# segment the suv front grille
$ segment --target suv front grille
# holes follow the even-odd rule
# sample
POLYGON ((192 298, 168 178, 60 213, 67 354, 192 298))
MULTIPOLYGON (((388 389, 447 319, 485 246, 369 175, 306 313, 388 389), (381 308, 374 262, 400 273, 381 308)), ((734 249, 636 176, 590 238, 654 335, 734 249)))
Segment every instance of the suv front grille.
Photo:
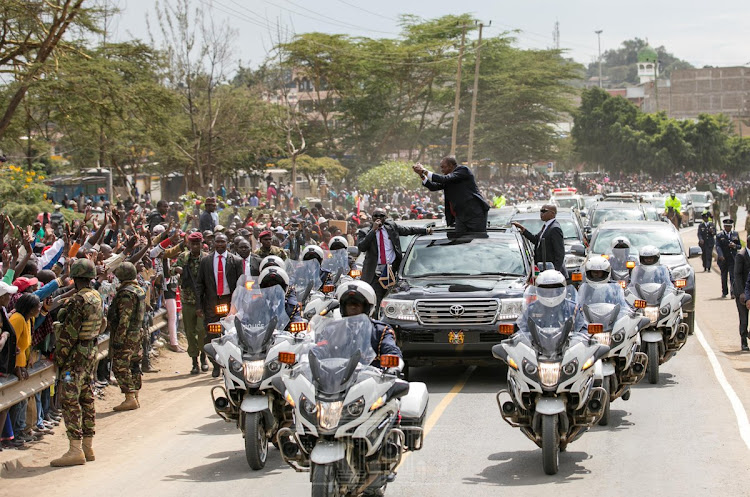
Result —
POLYGON ((451 300, 417 300, 416 305, 417 317, 421 324, 428 325, 468 326, 475 325, 490 325, 495 322, 500 302, 496 299, 451 300))

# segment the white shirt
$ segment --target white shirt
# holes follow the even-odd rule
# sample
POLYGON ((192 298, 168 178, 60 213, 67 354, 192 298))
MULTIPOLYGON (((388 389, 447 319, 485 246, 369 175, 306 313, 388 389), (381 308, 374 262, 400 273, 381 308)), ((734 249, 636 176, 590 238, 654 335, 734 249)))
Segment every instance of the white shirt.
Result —
POLYGON ((541 241, 541 239, 546 232, 546 231, 549 227, 556 219, 557 218, 553 218, 549 220, 543 225, 541 232, 540 230, 539 240, 540 239, 541 241))
POLYGON ((386 261, 388 264, 392 264, 395 260, 396 256, 392 243, 388 234, 384 228, 380 228, 376 233, 376 242, 378 249, 378 253, 377 264, 381 264, 380 243, 380 238, 382 235, 385 249, 386 261))
POLYGON ((431 171, 427 171, 427 172, 426 176, 422 179, 422 183, 425 184, 426 184, 427 181, 432 181, 432 177, 433 173, 431 171))
POLYGON ((217 283, 217 296, 218 294, 218 265, 219 257, 222 256, 223 276, 223 293, 219 295, 228 295, 231 293, 226 274, 227 274, 227 258, 228 252, 225 251, 222 255, 217 252, 215 252, 213 263, 214 278, 217 283))

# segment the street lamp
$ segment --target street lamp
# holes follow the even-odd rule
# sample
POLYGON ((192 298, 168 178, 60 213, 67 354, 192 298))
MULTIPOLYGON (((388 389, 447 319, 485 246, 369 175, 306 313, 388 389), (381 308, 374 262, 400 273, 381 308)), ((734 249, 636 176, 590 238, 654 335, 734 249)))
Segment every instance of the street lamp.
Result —
POLYGON ((599 87, 602 88, 602 71, 601 48, 601 38, 600 36, 603 31, 601 30, 596 30, 595 33, 597 34, 598 40, 598 54, 599 76, 599 87))

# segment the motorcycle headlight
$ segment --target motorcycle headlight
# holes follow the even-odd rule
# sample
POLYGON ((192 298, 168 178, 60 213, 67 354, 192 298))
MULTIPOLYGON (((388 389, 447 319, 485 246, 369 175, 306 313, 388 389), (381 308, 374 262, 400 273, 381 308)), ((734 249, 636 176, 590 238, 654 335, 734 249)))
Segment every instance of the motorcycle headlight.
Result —
POLYGON ((594 336, 601 345, 611 346, 612 336, 610 332, 601 332, 603 333, 598 333, 594 335, 594 336))
POLYGON ((651 323, 651 324, 655 324, 657 322, 658 318, 659 308, 655 306, 648 306, 643 309, 644 316, 650 319, 651 323))
POLYGON ((242 377, 244 374, 243 364, 238 361, 232 357, 229 357, 228 364, 229 371, 235 376, 242 377))
POLYGON ((666 306, 660 308, 660 312, 662 316, 667 316, 671 311, 671 306, 668 304, 664 305, 666 306))
POLYGON ((343 401, 327 402, 319 401, 317 407, 319 425, 322 429, 329 430, 333 430, 338 426, 341 416, 343 408, 343 401))
POLYGON ((277 373, 281 370, 281 364, 278 360, 274 360, 270 362, 269 363, 267 367, 272 374, 276 374, 277 373))
POLYGON ((317 405, 312 402, 303 394, 300 397, 299 404, 302 410, 309 414, 314 414, 317 410, 317 405))
POLYGON ((625 337, 625 333, 622 331, 618 331, 612 335, 612 339, 615 343, 619 343, 623 341, 625 337))
POLYGON ((350 416, 355 418, 359 416, 363 413, 365 405, 364 397, 361 397, 356 400, 350 403, 345 406, 346 413, 350 416))
POLYGON ((511 298, 507 299, 503 299, 499 308, 499 311, 496 319, 502 321, 515 320, 522 314, 524 299, 522 298, 511 298))
POLYGON ((671 270, 671 275, 673 280, 678 279, 686 279, 690 276, 691 269, 690 265, 682 265, 678 266, 671 270))
POLYGON ((539 362, 539 375, 541 382, 543 386, 552 387, 556 386, 558 384, 560 375, 560 363, 558 362, 550 363, 552 362, 539 362))
POLYGON ((243 368, 243 375, 246 382, 251 385, 259 383, 262 379, 264 371, 264 360, 257 360, 253 361, 244 361, 243 368))
POLYGON ((524 371, 527 375, 532 376, 536 374, 538 370, 538 368, 532 363, 524 359, 523 363, 523 367, 524 371))
POLYGON ((414 301, 406 300, 384 299, 381 303, 381 309, 385 317, 391 319, 409 321, 416 321, 416 316, 414 308, 414 301))
POLYGON ((572 376, 576 373, 577 365, 577 360, 574 359, 562 367, 562 370, 564 375, 568 376, 572 376))

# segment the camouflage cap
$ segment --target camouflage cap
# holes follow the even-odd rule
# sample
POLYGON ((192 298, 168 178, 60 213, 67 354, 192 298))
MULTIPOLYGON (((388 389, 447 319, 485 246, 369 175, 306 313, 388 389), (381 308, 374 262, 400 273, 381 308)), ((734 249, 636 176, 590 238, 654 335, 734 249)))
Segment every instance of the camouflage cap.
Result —
POLYGON ((114 275, 118 280, 123 281, 131 281, 136 279, 137 275, 137 271, 135 265, 129 262, 124 262, 114 270, 114 275))
POLYGON ((92 279, 96 277, 96 269, 93 262, 88 259, 77 259, 72 265, 70 272, 70 278, 87 278, 92 279))

